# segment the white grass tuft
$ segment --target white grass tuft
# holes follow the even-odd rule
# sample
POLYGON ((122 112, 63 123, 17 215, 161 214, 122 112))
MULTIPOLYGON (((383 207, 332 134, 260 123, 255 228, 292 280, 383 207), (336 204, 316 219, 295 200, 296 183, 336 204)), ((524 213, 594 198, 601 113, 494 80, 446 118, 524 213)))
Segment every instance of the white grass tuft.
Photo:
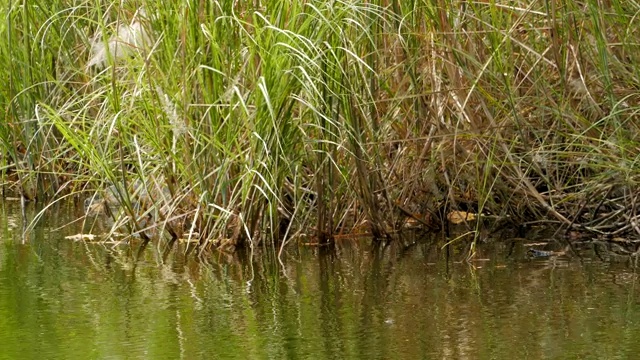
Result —
POLYGON ((87 70, 93 67, 101 69, 107 67, 110 55, 116 63, 127 59, 133 56, 137 53, 145 52, 151 45, 151 39, 147 30, 144 26, 141 20, 145 13, 143 9, 139 9, 130 24, 123 24, 118 26, 117 30, 106 42, 103 37, 102 31, 97 31, 92 38, 91 51, 91 56, 86 66, 87 70))

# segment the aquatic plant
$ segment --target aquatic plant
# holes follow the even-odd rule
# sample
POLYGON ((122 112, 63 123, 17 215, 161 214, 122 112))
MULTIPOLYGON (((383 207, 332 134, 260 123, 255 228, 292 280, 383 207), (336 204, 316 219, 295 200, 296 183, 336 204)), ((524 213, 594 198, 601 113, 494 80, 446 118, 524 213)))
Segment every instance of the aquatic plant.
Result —
POLYGON ((53 1, 48 4, 4 2, 0 5, 8 20, 0 25, 0 71, 7 84, 0 89, 0 103, 7 119, 0 127, 3 184, 15 184, 28 199, 57 199, 65 195, 108 191, 119 203, 115 224, 141 234, 150 227, 166 231, 174 238, 197 236, 204 243, 222 246, 281 244, 304 235, 323 243, 337 235, 365 230, 376 237, 387 237, 410 224, 433 229, 446 222, 452 211, 474 215, 468 226, 478 228, 487 216, 517 224, 537 220, 609 236, 640 235, 637 221, 639 70, 637 3, 618 0, 601 1, 521 0, 508 3, 454 1, 436 4, 423 1, 325 1, 244 3, 229 1, 53 1))

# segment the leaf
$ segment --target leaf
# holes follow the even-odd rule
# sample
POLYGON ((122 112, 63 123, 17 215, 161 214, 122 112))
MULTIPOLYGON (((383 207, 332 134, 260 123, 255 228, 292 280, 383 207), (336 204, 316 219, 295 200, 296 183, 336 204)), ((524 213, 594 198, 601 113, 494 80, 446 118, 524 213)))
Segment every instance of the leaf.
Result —
POLYGON ((453 224, 460 224, 467 221, 471 221, 476 219, 477 218, 477 214, 467 212, 463 211, 452 211, 447 215, 447 219, 453 224))

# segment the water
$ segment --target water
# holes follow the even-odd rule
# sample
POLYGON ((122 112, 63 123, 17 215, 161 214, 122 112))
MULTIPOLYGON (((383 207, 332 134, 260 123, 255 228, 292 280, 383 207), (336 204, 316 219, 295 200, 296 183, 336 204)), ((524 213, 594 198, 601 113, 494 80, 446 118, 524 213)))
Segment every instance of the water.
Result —
MULTIPOLYGON (((18 203, 4 201, 0 215, 0 359, 444 359, 617 359, 634 358, 640 350, 640 315, 638 277, 633 267, 623 262, 603 262, 594 257, 561 256, 553 259, 527 259, 525 241, 493 241, 482 249, 475 263, 460 262, 465 252, 454 249, 449 253, 427 241, 374 248, 369 241, 342 241, 333 250, 290 246, 280 266, 272 253, 258 249, 253 261, 245 254, 214 253, 202 261, 178 248, 168 254, 153 243, 138 256, 136 247, 79 243, 64 239, 72 227, 57 229, 77 216, 73 207, 54 209, 28 237, 22 237, 22 217, 18 203)), ((26 218, 34 216, 34 209, 27 209, 26 218)))

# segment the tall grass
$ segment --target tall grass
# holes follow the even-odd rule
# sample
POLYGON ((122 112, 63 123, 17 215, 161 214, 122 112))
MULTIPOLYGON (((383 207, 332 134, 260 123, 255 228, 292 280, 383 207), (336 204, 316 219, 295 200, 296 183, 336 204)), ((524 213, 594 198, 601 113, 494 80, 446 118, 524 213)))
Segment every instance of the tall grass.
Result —
POLYGON ((0 126, 3 183, 16 184, 24 196, 31 199, 59 198, 62 194, 89 194, 96 189, 119 204, 110 211, 118 226, 146 236, 148 229, 164 230, 175 239, 192 236, 220 247, 279 243, 305 234, 325 243, 336 235, 365 229, 375 237, 388 237, 411 220, 430 228, 446 221, 446 213, 457 210, 494 216, 519 223, 537 219, 611 236, 640 235, 637 221, 639 70, 637 3, 618 0, 599 1, 523 0, 508 3, 455 1, 268 1, 259 3, 224 1, 87 1, 55 0, 48 3, 4 0, 0 6, 7 17, 0 27, 0 71, 7 82, 0 90, 0 101, 6 120, 0 126))

